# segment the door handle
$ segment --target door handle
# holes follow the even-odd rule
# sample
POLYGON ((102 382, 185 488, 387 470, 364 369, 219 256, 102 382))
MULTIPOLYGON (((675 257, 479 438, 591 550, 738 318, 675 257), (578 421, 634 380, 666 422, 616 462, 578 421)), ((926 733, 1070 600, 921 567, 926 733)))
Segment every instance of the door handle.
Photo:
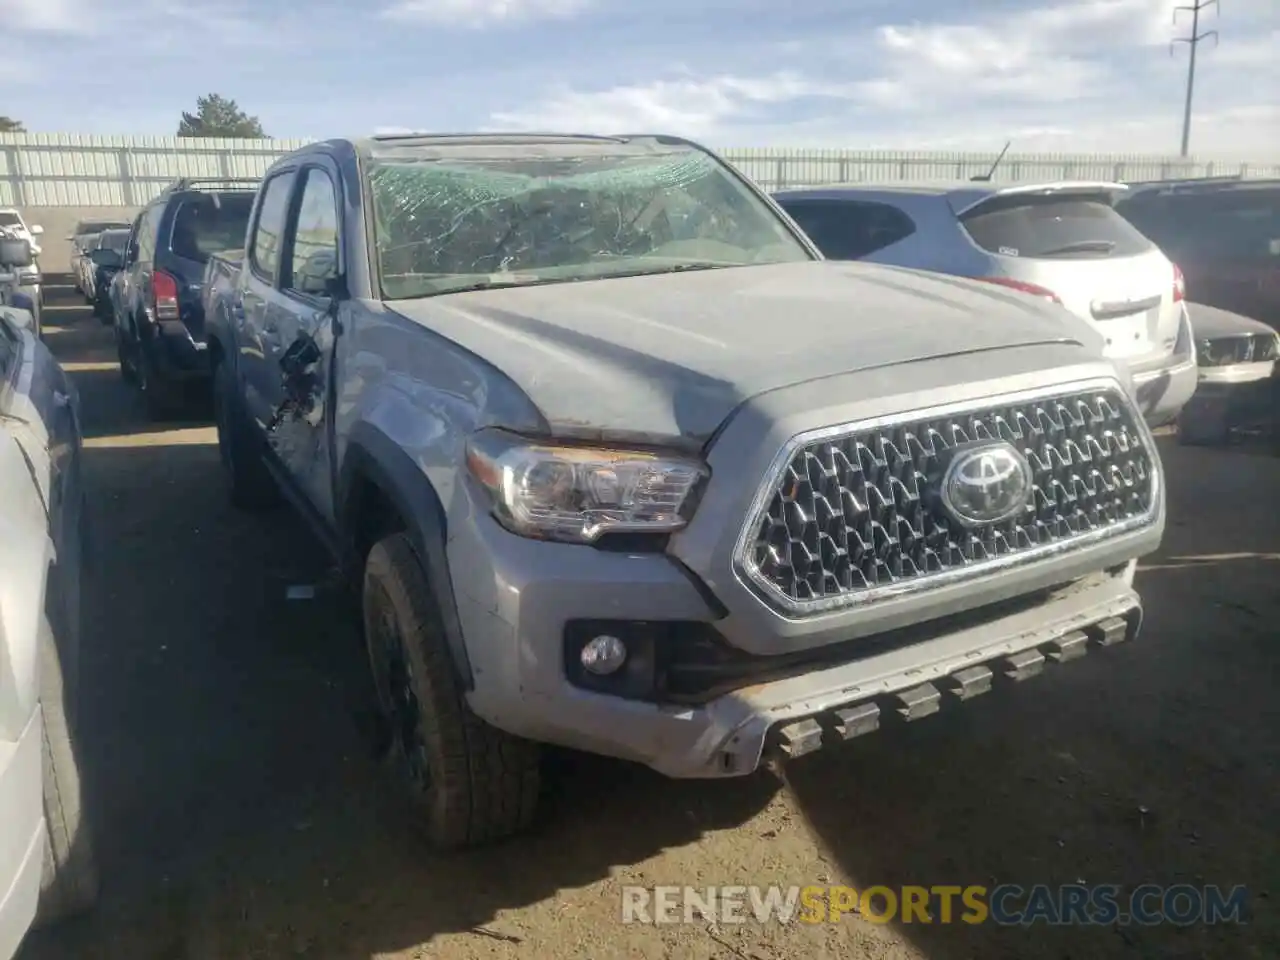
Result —
POLYGON ((72 402, 69 394, 55 390, 52 395, 54 406, 60 409, 68 408, 72 402))

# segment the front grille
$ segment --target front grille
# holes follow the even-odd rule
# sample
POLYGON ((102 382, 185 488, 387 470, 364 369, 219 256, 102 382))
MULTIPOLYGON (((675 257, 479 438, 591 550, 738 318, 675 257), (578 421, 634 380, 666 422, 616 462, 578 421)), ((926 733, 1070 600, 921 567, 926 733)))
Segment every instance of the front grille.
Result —
POLYGON ((744 573, 772 604, 791 614, 814 613, 974 575, 1119 533, 1154 521, 1158 503, 1156 466, 1138 415, 1118 385, 1107 384, 1065 393, 1015 396, 962 410, 926 411, 801 435, 781 455, 746 531, 737 557, 744 573), (956 445, 984 440, 1009 442, 1025 456, 1032 469, 1032 491, 1026 510, 1007 520, 979 528, 962 526, 943 506, 939 492, 945 452, 956 445))

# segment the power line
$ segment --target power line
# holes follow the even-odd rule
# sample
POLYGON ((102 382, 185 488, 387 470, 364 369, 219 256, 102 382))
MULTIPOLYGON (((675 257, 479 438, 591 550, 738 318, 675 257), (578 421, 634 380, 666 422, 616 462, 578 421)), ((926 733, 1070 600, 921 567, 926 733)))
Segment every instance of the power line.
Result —
POLYGON ((1219 0, 1197 0, 1194 4, 1175 7, 1172 14, 1174 25, 1178 23, 1178 13, 1183 12, 1190 12, 1192 16, 1191 32, 1189 36, 1175 38, 1171 43, 1171 54, 1175 43, 1186 43, 1190 50, 1181 145, 1181 157, 1186 158, 1188 154, 1197 53, 1200 42, 1211 37, 1217 45, 1218 31, 1212 30, 1201 33, 1199 29, 1201 12, 1217 6, 1219 0))

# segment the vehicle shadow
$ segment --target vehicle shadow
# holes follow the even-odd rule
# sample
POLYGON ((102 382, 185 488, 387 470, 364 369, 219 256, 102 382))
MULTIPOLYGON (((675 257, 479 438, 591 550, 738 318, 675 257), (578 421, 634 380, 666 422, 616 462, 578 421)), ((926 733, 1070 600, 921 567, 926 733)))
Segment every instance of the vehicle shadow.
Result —
POLYGON ((519 936, 490 929, 504 911, 546 901, 563 888, 598 883, 616 871, 747 820, 767 804, 779 785, 768 776, 727 783, 672 783, 631 765, 572 755, 551 756, 543 823, 532 834, 511 843, 460 855, 438 856, 414 841, 413 828, 373 753, 368 669, 352 618, 340 599, 321 590, 313 600, 287 600, 289 586, 314 585, 326 574, 315 546, 286 510, 250 518, 227 507, 216 447, 211 441, 167 443, 171 433, 150 433, 140 445, 85 446, 85 473, 94 497, 94 561, 100 570, 85 598, 87 696, 82 741, 104 879, 103 901, 94 915, 33 937, 22 958, 291 956, 304 946, 312 956, 363 957, 419 945, 440 934, 470 932, 484 939, 519 936))
MULTIPOLYGON (((769 776, 725 783, 672 783, 628 764, 559 753, 550 755, 542 822, 530 835, 507 844, 460 855, 438 856, 418 842, 376 755, 368 668, 351 615, 339 599, 321 589, 313 600, 289 600, 288 587, 317 585, 327 574, 320 549, 286 509, 251 517, 228 507, 213 432, 199 422, 148 423, 140 399, 118 376, 110 330, 82 311, 54 310, 47 343, 70 373, 79 393, 92 533, 86 553, 96 572, 85 584, 83 674, 87 679, 79 740, 103 881, 101 905, 84 918, 30 935, 21 960, 268 957, 298 955, 359 958, 417 946, 440 934, 463 934, 492 945, 519 940, 518 932, 497 930, 504 911, 553 900, 560 889, 597 883, 713 830, 740 825, 766 805, 779 787, 769 776)), ((69 291, 51 291, 53 304, 70 300, 69 291)))
POLYGON ((891 922, 931 960, 1090 957, 1259 957, 1280 955, 1280 924, 1269 904, 1280 882, 1280 846, 1274 825, 1280 808, 1280 705, 1274 695, 1280 592, 1276 590, 1280 531, 1274 512, 1252 509, 1280 485, 1280 465, 1244 455, 1171 448, 1165 451, 1171 522, 1163 549, 1137 576, 1147 615, 1142 635, 1132 643, 1050 671, 1012 690, 794 764, 787 782, 812 826, 855 886, 953 885, 1120 884, 1247 886, 1246 925, 1002 926, 949 923, 891 922), (1201 563, 1169 562, 1195 556, 1201 563))

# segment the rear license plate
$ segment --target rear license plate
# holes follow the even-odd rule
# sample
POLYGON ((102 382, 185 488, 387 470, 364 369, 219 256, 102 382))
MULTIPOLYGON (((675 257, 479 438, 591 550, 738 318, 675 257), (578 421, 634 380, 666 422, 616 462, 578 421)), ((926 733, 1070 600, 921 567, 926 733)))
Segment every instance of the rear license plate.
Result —
POLYGON ((1135 315, 1098 321, 1098 327, 1106 339, 1105 351, 1108 356, 1125 357, 1151 352, 1149 332, 1150 327, 1148 314, 1144 312, 1135 315))

